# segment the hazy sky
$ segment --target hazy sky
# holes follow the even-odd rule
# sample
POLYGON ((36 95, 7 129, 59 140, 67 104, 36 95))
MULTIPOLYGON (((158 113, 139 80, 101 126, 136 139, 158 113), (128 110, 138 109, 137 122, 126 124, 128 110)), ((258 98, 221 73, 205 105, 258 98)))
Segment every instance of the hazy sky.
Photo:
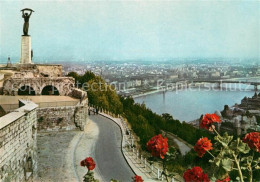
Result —
POLYGON ((24 8, 31 8, 36 12, 31 15, 29 33, 32 38, 32 47, 36 58, 49 57, 54 59, 65 58, 86 58, 86 60, 98 60, 111 59, 116 60, 148 58, 154 59, 169 58, 204 57, 237 57, 239 58, 250 57, 260 58, 260 1, 240 1, 236 0, 232 1, 201 1, 197 0, 193 1, 140 1, 65 1, 0 1, 0 41, 0 57, 4 58, 8 56, 15 57, 20 57, 20 44, 22 32, 23 21, 20 10, 24 8))

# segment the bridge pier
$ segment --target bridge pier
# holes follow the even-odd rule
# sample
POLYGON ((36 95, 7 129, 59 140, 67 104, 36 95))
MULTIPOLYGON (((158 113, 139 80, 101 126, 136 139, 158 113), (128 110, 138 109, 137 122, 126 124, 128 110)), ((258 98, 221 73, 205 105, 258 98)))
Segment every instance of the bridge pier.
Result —
POLYGON ((217 88, 220 89, 221 89, 221 82, 218 82, 217 84, 217 88))
POLYGON ((254 91, 257 92, 258 90, 258 85, 254 85, 254 91))

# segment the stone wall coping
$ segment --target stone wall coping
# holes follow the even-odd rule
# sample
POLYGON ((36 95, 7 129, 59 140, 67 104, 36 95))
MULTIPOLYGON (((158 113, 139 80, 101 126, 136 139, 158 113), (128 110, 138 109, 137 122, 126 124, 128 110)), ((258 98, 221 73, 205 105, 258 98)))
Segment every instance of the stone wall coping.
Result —
POLYGON ((9 78, 9 80, 58 80, 66 78, 67 79, 73 79, 74 81, 74 78, 72 77, 35 77, 31 78, 33 77, 25 78, 15 78, 11 77, 13 78, 9 78))
MULTIPOLYGON (((48 64, 40 63, 26 64, 14 63, 11 65, 16 66, 27 66, 25 65, 31 66, 29 65, 34 66, 64 66, 61 64, 48 64)), ((6 64, 0 64, 0 69, 2 67, 6 67, 6 64)))
POLYGON ((38 105, 31 101, 25 100, 20 99, 19 101, 25 105, 1 117, 0 118, 0 129, 4 128, 5 127, 18 119, 26 114, 26 113, 35 109, 39 106, 38 105))
POLYGON ((84 93, 86 92, 78 88, 74 88, 72 89, 80 92, 84 93))
POLYGON ((39 64, 35 63, 34 65, 39 66, 62 66, 62 64, 39 64))

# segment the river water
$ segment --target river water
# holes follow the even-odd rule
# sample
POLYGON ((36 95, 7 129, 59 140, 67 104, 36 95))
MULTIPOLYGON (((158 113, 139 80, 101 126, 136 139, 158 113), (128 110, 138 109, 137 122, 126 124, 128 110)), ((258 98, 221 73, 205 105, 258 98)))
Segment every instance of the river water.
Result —
POLYGON ((133 100, 138 103, 145 103, 147 107, 148 107, 153 111, 159 114, 168 113, 172 115, 174 119, 178 119, 181 121, 191 121, 200 117, 202 114, 215 112, 216 110, 220 111, 223 110, 225 104, 232 106, 236 103, 240 104, 242 99, 246 96, 248 97, 252 97, 254 93, 253 86, 247 87, 249 86, 241 86, 248 89, 229 89, 233 87, 224 87, 221 89, 213 89, 213 90, 198 88, 194 89, 186 89, 175 91, 174 90, 163 93, 156 93, 149 95, 138 97, 133 100))

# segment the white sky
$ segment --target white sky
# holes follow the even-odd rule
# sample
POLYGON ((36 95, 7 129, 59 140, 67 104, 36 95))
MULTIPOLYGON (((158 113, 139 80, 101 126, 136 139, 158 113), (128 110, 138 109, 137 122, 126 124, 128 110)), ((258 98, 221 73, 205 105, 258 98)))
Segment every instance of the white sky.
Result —
POLYGON ((31 8, 36 12, 31 15, 29 33, 32 38, 32 46, 34 51, 34 55, 38 58, 44 57, 59 58, 85 58, 89 60, 111 59, 115 60, 134 59, 148 59, 202 57, 217 57, 260 58, 260 1, 198 1, 186 1, 184 0, 176 1, 76 1, 0 1, 0 58, 9 56, 16 57, 20 57, 20 44, 22 32, 23 21, 20 10, 24 8, 31 8))

